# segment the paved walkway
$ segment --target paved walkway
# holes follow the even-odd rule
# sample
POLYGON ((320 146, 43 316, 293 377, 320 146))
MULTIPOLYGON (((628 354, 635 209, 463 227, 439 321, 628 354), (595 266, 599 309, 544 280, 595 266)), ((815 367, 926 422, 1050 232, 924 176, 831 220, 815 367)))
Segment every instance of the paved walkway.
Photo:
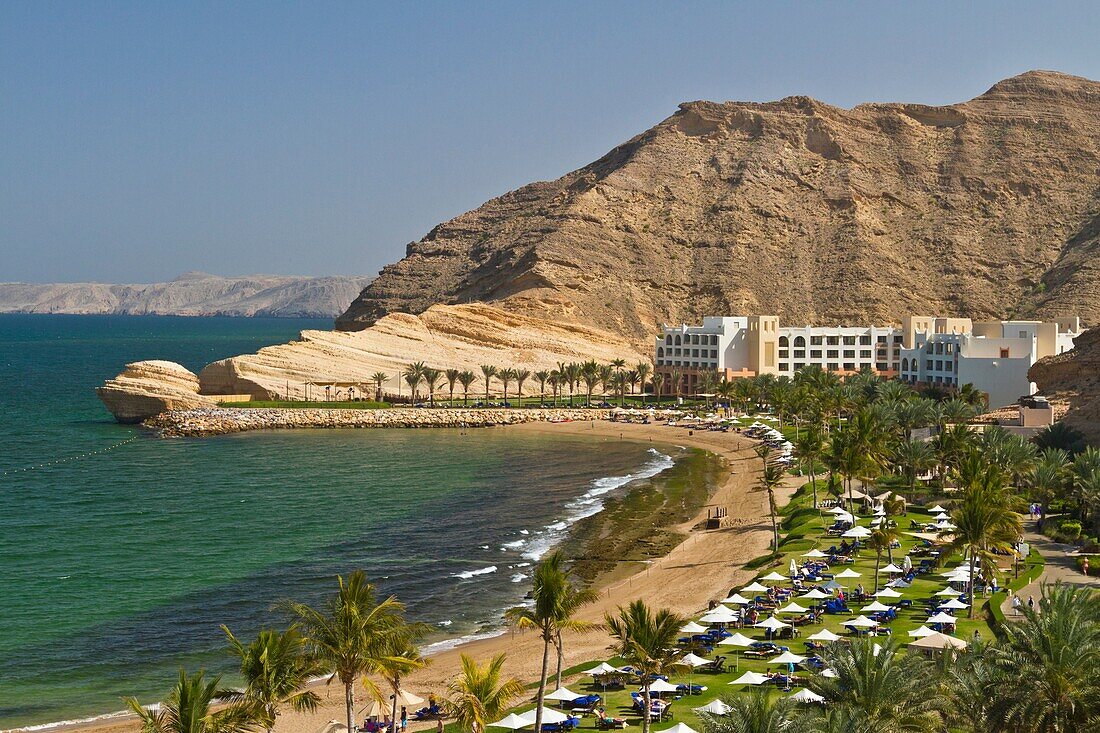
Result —
MULTIPOLYGON (((1051 584, 1061 582, 1100 590, 1100 577, 1090 577, 1083 574, 1077 569, 1075 556, 1068 554, 1074 547, 1059 543, 1037 532, 1035 522, 1028 519, 1025 523, 1025 540, 1045 558, 1044 570, 1040 577, 1017 591, 1022 603, 1026 604, 1029 596, 1037 601, 1041 596, 1041 583, 1051 584)), ((1002 610, 1006 618, 1010 619, 1014 616, 1010 597, 1002 603, 1002 610)))

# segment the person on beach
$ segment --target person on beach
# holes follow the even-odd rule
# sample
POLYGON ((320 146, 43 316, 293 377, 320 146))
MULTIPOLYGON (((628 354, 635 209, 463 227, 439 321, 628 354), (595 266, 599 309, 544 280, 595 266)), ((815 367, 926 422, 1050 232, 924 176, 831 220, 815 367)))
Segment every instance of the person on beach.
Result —
POLYGON ((400 727, 403 732, 407 729, 408 717, 406 707, 402 705, 401 710, 400 727))

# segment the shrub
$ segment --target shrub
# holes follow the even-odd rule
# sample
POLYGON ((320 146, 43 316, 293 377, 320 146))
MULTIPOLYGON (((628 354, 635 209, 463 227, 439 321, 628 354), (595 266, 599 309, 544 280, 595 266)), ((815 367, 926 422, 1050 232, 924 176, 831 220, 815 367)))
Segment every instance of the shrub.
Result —
POLYGON ((1063 541, 1070 542, 1076 541, 1080 536, 1082 532, 1082 525, 1079 521, 1071 520, 1060 522, 1057 533, 1059 539, 1063 541))

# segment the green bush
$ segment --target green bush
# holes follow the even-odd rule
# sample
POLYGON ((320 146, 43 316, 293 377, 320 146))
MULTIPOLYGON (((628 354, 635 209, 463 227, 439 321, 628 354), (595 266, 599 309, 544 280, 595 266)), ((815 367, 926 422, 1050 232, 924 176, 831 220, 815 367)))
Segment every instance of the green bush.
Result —
POLYGON ((1080 521, 1068 520, 1060 523, 1058 530, 1058 538, 1064 541, 1071 542, 1076 541, 1081 535, 1083 527, 1080 521))

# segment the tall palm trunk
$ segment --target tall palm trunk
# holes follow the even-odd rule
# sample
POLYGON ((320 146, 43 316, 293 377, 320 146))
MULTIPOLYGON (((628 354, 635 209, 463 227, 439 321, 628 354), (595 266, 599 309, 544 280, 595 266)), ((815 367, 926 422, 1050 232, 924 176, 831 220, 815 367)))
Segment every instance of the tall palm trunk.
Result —
POLYGON ((344 681, 345 691, 346 719, 347 729, 349 732, 354 730, 354 679, 344 681))
POLYGON ((562 685, 563 652, 563 648, 561 631, 559 629, 556 634, 557 667, 556 670, 556 689, 560 689, 562 685))
POLYGON ((536 714, 534 730, 541 733, 542 723, 542 713, 545 694, 546 683, 548 675, 549 655, 549 649, 552 639, 548 631, 544 631, 543 635, 544 645, 542 660, 540 682, 537 695, 536 710, 536 714))
POLYGON ((816 483, 814 458, 811 458, 810 463, 809 475, 811 480, 811 484, 813 488, 813 508, 818 509, 818 497, 816 483))
POLYGON ((778 552, 779 542, 779 535, 777 519, 777 507, 774 489, 769 486, 768 491, 769 505, 773 534, 773 551, 778 552))
POLYGON ((642 718, 642 733, 649 733, 650 727, 651 701, 650 684, 651 684, 648 680, 643 686, 643 702, 644 708, 642 718))

